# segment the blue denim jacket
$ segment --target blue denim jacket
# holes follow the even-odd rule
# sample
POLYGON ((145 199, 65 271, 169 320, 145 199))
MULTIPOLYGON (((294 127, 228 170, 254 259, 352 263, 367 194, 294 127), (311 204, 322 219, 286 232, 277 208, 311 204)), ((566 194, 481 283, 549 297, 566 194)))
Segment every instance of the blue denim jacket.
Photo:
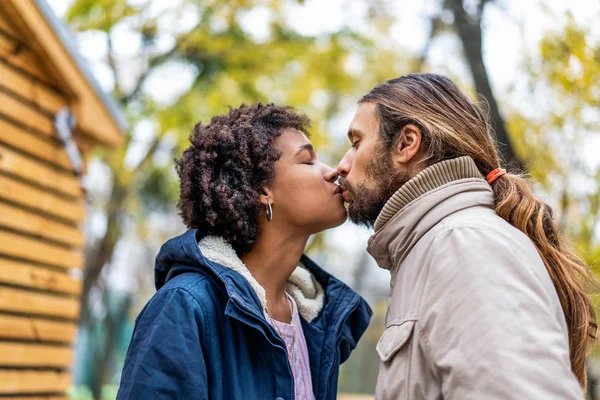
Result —
MULTIPOLYGON (((196 236, 196 230, 190 230, 180 236, 172 239, 163 245, 157 257, 155 267, 155 284, 158 291, 149 301, 136 319, 134 333, 127 353, 117 400, 134 399, 263 400, 267 399, 288 400, 294 399, 293 379, 284 343, 264 317, 258 297, 246 279, 239 273, 209 260, 201 253, 196 236)), ((348 357, 368 325, 372 312, 366 302, 349 287, 324 271, 307 257, 302 255, 301 262, 313 275, 325 290, 324 304, 318 316, 310 322, 301 319, 309 353, 313 388, 317 400, 336 399, 339 367, 348 357)))

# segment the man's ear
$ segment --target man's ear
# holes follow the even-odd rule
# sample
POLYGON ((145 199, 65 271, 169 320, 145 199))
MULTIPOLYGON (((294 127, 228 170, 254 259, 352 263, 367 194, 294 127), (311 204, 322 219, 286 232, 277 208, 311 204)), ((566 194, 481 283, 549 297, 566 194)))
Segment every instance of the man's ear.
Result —
POLYGON ((273 194, 271 189, 264 187, 263 187, 260 192, 260 197, 259 195, 261 205, 266 206, 269 202, 272 206, 274 203, 273 194))
POLYGON ((393 155, 393 160, 395 163, 408 164, 415 156, 419 151, 422 139, 422 133, 420 128, 414 124, 407 124, 402 129, 400 138, 397 143, 393 155))

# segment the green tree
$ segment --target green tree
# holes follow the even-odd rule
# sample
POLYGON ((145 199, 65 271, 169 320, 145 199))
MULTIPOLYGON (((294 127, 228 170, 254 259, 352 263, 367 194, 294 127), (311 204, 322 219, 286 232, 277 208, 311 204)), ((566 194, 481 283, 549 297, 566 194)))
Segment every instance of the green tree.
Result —
POLYGON ((532 173, 540 185, 541 191, 547 194, 557 206, 557 214, 562 227, 569 232, 578 251, 598 274, 600 254, 600 164, 598 155, 587 150, 591 143, 598 146, 600 136, 600 39, 589 26, 577 24, 572 16, 568 15, 562 27, 546 33, 539 45, 539 57, 526 59, 526 67, 530 74, 530 96, 539 98, 539 106, 533 116, 513 109, 511 125, 519 140, 521 153, 527 153, 532 165, 532 173))

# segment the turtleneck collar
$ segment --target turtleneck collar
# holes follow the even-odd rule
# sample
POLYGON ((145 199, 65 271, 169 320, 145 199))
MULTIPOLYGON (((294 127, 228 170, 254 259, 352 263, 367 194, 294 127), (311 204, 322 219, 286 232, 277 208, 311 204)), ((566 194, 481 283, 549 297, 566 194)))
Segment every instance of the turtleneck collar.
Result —
POLYGON ((380 213, 375 223, 374 230, 378 231, 399 211, 409 203, 426 193, 446 184, 457 180, 471 178, 483 178, 472 158, 467 156, 443 161, 426 168, 401 187, 388 201, 380 213))
POLYGON ((486 182, 472 158, 466 156, 433 164, 422 171, 401 187, 387 202, 376 220, 374 233, 369 240, 367 250, 376 260, 381 268, 390 269, 395 265, 399 265, 419 239, 430 229, 448 215, 466 208, 478 206, 494 207, 494 196, 490 185, 486 182))

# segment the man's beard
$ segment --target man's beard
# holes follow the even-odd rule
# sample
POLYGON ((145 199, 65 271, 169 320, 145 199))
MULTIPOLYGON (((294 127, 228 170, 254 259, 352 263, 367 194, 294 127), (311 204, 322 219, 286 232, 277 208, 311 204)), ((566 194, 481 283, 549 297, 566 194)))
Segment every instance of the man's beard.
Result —
POLYGON ((348 209, 348 214, 351 221, 358 225, 362 225, 372 229, 382 209, 393 194, 411 178, 407 170, 401 170, 395 165, 392 160, 391 154, 386 151, 383 155, 381 151, 375 151, 375 154, 380 153, 379 157, 374 157, 366 168, 366 175, 371 184, 351 184, 344 178, 340 178, 340 184, 352 194, 352 201, 348 209))

